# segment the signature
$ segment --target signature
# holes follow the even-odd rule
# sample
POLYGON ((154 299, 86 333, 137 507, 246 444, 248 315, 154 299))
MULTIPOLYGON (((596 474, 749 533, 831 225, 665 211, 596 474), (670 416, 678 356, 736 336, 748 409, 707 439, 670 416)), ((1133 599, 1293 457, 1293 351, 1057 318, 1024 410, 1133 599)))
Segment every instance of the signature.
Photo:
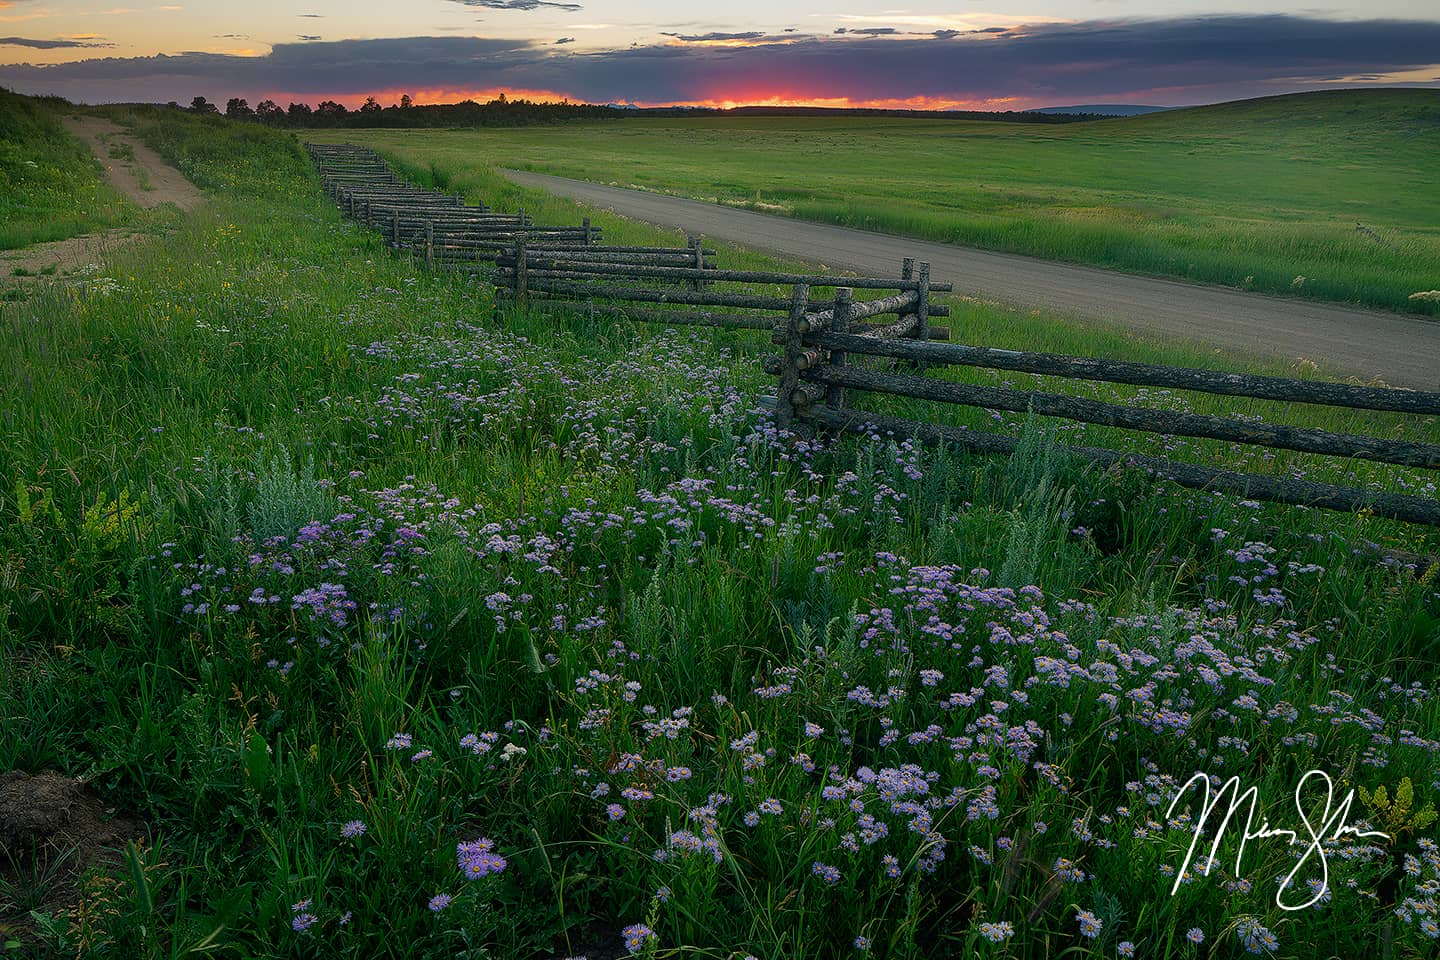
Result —
POLYGON ((1208 876, 1226 831, 1238 810, 1247 807, 1243 830, 1235 858, 1235 875, 1239 875, 1246 844, 1251 840, 1283 838, 1291 845, 1303 844, 1306 848, 1293 868, 1284 878, 1276 895, 1276 906, 1285 911, 1302 911, 1322 900, 1328 890, 1329 870, 1323 843, 1350 834, 1357 838, 1388 838, 1388 834, 1377 831, 1363 831, 1347 824, 1354 799, 1353 788, 1336 805, 1334 784, 1329 775, 1319 770, 1310 770, 1301 777, 1294 792, 1295 807, 1304 828, 1304 836, 1294 830, 1272 827, 1268 819, 1261 819, 1259 826, 1255 825, 1260 803, 1258 789, 1254 786, 1242 791, 1239 776, 1232 776, 1213 794, 1210 776, 1198 772, 1184 784, 1167 809, 1166 818, 1171 818, 1178 803, 1197 784, 1203 788, 1203 803, 1186 856, 1177 873, 1171 894, 1177 891, 1193 859, 1198 844, 1216 810, 1228 796, 1228 805, 1218 823, 1202 875, 1208 876), (1286 892, 1312 857, 1318 859, 1321 882, 1309 900, 1297 905, 1286 902, 1286 892), (1301 799, 1311 780, 1322 781, 1324 802, 1320 819, 1312 822, 1301 799))

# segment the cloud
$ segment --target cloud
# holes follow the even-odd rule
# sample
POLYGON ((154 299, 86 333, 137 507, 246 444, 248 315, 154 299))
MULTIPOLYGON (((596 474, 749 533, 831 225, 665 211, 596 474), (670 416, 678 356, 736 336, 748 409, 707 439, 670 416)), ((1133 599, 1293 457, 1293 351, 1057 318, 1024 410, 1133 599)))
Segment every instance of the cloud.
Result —
POLYGON ((0 65, 0 85, 28 92, 53 92, 78 100, 171 100, 201 93, 221 102, 228 96, 352 97, 398 89, 437 91, 548 90, 591 102, 911 102, 928 105, 1041 106, 1056 102, 1120 102, 1191 103, 1271 94, 1323 86, 1327 77, 1378 76, 1423 69, 1427 78, 1440 60, 1440 23, 1423 21, 1334 21, 1292 16, 1218 16, 1167 20, 1119 20, 1025 25, 1001 35, 837 36, 790 35, 733 41, 662 43, 599 51, 561 51, 549 42, 469 37, 421 37, 276 44, 269 53, 255 58, 196 52, 133 58, 101 57, 51 65, 0 65))
POLYGON ((112 43, 76 39, 62 39, 48 40, 17 37, 0 37, 0 45, 11 45, 43 50, 71 48, 102 48, 116 46, 112 43))
POLYGON ((570 11, 577 11, 583 8, 580 4, 557 2, 553 0, 450 0, 467 6, 501 10, 522 11, 531 11, 541 8, 553 8, 570 11))
POLYGON ((575 42, 575 37, 563 37, 554 41, 554 45, 563 45, 575 42))
POLYGON ((668 36, 689 43, 700 43, 743 40, 756 40, 766 36, 765 32, 757 31, 727 33, 723 32, 712 32, 704 34, 690 35, 666 32, 662 32, 662 36, 668 36))
POLYGON ((320 35, 299 35, 298 38, 300 41, 309 42, 318 41, 322 39, 320 35))

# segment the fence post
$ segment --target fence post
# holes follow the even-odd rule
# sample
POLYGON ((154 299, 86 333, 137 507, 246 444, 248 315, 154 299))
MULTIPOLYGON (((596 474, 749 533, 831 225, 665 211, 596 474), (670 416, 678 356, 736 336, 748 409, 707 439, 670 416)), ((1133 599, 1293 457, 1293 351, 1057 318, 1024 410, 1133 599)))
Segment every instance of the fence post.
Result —
POLYGON ((912 280, 914 275, 915 259, 910 257, 905 257, 902 262, 902 281, 908 281, 912 280))
POLYGON ((914 338, 924 343, 928 343, 930 331, 929 322, 929 307, 930 263, 920 261, 918 271, 918 282, 916 311, 917 319, 917 324, 914 338))
MULTIPOLYGON (((853 289, 844 287, 835 289, 835 300, 831 330, 836 333, 848 333, 853 299, 853 289)), ((826 394, 826 404, 837 411, 845 406, 845 387, 833 384, 828 386, 826 394)), ((847 363, 845 351, 830 351, 827 362, 831 365, 844 367, 847 363)))
POLYGON ((526 244, 524 239, 517 239, 515 249, 514 284, 514 298, 516 305, 522 308, 526 306, 527 298, 528 278, 526 244))
POLYGON ((583 239, 584 245, 588 247, 592 244, 592 230, 590 218, 587 217, 582 219, 583 232, 583 239))
POLYGON ((367 199, 364 206, 364 222, 367 227, 373 227, 374 223, 372 215, 371 205, 371 201, 367 199))
POLYGON ((801 324, 805 317, 809 294, 809 284, 800 283, 793 286, 790 310, 784 326, 776 331, 783 334, 784 353, 780 370, 776 401, 776 424, 779 429, 789 429, 794 419, 793 395, 799 383, 799 357, 803 349, 803 336, 801 324))
POLYGON ((427 268, 433 268, 434 262, 434 220, 427 220, 425 223, 425 259, 427 268))
MULTIPOLYGON (((702 242, 700 237, 687 235, 687 245, 691 251, 695 269, 704 269, 704 264, 702 242)), ((705 283, 698 278, 692 280, 691 287, 695 290, 701 290, 705 283)))
POLYGON ((397 210, 393 215, 391 227, 391 235, 392 245, 399 247, 401 240, 401 221, 400 214, 397 210))

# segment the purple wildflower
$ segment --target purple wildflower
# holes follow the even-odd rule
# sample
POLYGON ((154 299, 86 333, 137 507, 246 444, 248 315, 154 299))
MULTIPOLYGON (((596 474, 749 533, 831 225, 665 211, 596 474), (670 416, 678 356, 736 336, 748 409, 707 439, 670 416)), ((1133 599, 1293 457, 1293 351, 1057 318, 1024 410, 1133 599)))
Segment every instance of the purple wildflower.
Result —
POLYGON ((623 929, 622 934, 626 948, 632 954, 639 953, 644 947, 656 934, 646 925, 636 923, 623 929))

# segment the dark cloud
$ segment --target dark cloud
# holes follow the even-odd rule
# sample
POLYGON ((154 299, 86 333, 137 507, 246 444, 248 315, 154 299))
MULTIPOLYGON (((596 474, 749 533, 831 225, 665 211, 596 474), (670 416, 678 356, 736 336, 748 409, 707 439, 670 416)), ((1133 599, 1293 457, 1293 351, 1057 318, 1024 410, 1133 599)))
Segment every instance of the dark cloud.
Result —
POLYGON ((256 58, 199 53, 133 58, 94 58, 65 64, 0 66, 0 84, 27 92, 54 92, 80 100, 130 99, 167 100, 200 92, 211 99, 276 93, 297 96, 359 95, 404 87, 432 90, 544 89, 595 102, 678 102, 767 97, 900 100, 918 97, 974 101, 1016 98, 1025 105, 1054 102, 1120 102, 1191 103, 1279 93, 1314 87, 1327 77, 1373 76, 1440 64, 1440 23, 1421 21, 1332 21, 1290 16, 1228 16, 1186 19, 1031 25, 998 35, 899 37, 789 35, 759 38, 749 45, 652 44, 595 52, 556 51, 550 43, 462 37, 426 37, 277 44, 269 54, 256 58))
POLYGON ((81 41, 61 39, 49 40, 14 37, 0 37, 0 45, 18 46, 44 50, 53 49, 78 48, 104 48, 116 46, 112 43, 92 41, 81 41))
POLYGON ((933 30, 932 36, 938 39, 950 39, 960 35, 961 31, 950 29, 933 30))
POLYGON ((298 16, 302 18, 312 18, 317 19, 324 18, 324 15, 312 13, 308 13, 306 14, 299 14, 298 16))
POLYGON ((577 11, 583 8, 578 4, 570 3, 551 0, 450 0, 468 6, 502 10, 525 11, 531 11, 541 8, 553 8, 570 11, 577 11))
POLYGON ((298 38, 300 41, 309 42, 318 41, 322 39, 320 35, 299 35, 298 38))
POLYGON ((901 33, 897 28, 889 27, 853 28, 840 27, 834 31, 838 34, 845 34, 869 36, 892 36, 901 33))
POLYGON ((575 37, 563 37, 554 41, 554 45, 566 45, 575 42, 575 37))
POLYGON ((763 31, 729 33, 721 32, 712 32, 704 34, 690 35, 666 32, 662 32, 663 36, 671 37, 685 42, 700 43, 722 41, 757 40, 767 36, 763 31))

